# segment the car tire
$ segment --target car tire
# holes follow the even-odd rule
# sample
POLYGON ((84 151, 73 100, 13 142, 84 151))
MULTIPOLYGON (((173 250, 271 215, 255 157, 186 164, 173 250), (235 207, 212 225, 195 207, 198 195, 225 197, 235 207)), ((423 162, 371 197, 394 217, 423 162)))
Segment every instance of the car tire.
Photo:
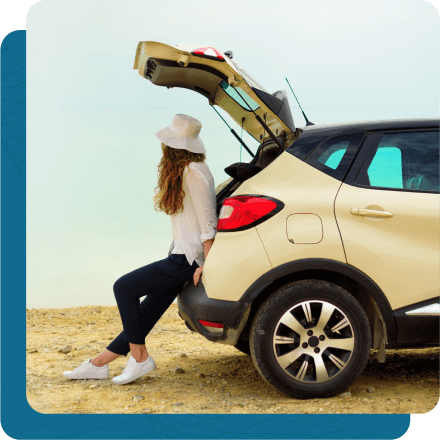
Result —
POLYGON ((247 355, 251 355, 250 350, 249 340, 238 340, 237 344, 235 346, 236 349, 243 353, 247 355))
POLYGON ((252 358, 257 369, 264 379, 276 389, 294 398, 320 398, 333 396, 344 391, 358 378, 368 361, 371 344, 371 329, 365 312, 355 298, 342 288, 329 282, 318 280, 304 280, 287 284, 272 293, 259 308, 252 322, 250 333, 250 349, 252 358))

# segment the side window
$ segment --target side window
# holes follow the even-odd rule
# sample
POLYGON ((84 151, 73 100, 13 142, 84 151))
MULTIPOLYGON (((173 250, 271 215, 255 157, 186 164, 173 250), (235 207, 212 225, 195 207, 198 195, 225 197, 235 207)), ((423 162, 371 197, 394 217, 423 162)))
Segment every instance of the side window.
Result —
POLYGON ((366 186, 420 191, 439 191, 439 131, 428 131, 426 132, 385 133, 373 154, 365 161, 355 179, 355 183, 366 186))
POLYGON ((342 180, 351 163, 364 136, 364 132, 363 132, 340 135, 329 138, 323 142, 308 155, 306 162, 316 168, 340 180, 342 180))
POLYGON ((349 141, 344 141, 333 145, 322 153, 318 159, 318 161, 330 168, 334 170, 338 167, 349 145, 349 141))
POLYGON ((400 149, 393 146, 380 146, 367 170, 368 178, 371 186, 395 188, 403 188, 402 156, 400 149))

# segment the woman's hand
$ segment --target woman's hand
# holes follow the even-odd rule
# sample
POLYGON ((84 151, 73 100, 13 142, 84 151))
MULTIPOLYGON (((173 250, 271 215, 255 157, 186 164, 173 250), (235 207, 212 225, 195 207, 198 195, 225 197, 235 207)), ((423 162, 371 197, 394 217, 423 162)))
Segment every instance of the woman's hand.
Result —
POLYGON ((204 266, 199 266, 194 273, 193 277, 195 286, 197 286, 198 283, 202 275, 203 269, 204 266))

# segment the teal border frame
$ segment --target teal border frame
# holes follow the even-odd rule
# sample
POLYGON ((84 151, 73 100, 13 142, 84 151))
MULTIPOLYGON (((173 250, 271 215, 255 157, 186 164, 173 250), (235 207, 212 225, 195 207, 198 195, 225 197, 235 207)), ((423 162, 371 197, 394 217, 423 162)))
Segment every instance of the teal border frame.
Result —
POLYGON ((43 414, 36 411, 28 404, 26 396, 26 30, 17 30, 6 36, 1 46, 1 247, 1 426, 10 437, 17 439, 145 439, 149 438, 282 439, 397 439, 408 430, 411 415, 371 415, 239 414, 144 414, 140 415, 116 414, 43 414))

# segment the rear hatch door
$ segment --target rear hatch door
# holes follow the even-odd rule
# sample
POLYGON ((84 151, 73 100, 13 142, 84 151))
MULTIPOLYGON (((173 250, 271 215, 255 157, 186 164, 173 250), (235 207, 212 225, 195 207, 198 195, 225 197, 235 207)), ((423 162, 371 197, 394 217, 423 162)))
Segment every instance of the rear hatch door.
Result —
POLYGON ((285 90, 271 94, 230 58, 219 50, 209 46, 198 46, 178 45, 174 47, 162 43, 150 41, 139 42, 136 52, 134 67, 142 77, 159 86, 186 88, 199 93, 206 97, 211 105, 217 105, 229 114, 234 120, 239 125, 258 141, 262 142, 270 137, 268 133, 256 119, 255 114, 259 115, 273 133, 277 136, 282 136, 286 139, 292 138, 295 128, 285 90))

